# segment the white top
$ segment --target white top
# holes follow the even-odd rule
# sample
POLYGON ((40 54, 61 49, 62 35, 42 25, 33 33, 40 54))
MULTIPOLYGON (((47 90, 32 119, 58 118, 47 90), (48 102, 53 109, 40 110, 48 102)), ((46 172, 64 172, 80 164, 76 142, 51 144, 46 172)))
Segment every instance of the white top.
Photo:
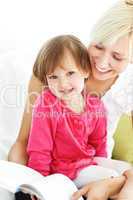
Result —
POLYGON ((108 120, 108 134, 107 149, 109 157, 111 157, 113 148, 114 146, 113 134, 114 134, 118 124, 120 118, 122 114, 131 112, 133 109, 133 64, 130 64, 126 69, 126 70, 119 75, 119 77, 113 85, 106 93, 102 98, 103 101, 107 110, 108 120))

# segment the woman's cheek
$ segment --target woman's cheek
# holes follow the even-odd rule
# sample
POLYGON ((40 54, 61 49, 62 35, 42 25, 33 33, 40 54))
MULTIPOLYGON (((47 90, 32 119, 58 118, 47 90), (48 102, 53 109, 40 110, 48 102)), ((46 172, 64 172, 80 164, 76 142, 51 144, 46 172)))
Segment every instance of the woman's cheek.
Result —
POLYGON ((121 73, 122 72, 126 69, 127 65, 128 64, 124 62, 123 64, 123 61, 120 65, 120 63, 115 65, 117 66, 114 68, 117 73, 121 73))

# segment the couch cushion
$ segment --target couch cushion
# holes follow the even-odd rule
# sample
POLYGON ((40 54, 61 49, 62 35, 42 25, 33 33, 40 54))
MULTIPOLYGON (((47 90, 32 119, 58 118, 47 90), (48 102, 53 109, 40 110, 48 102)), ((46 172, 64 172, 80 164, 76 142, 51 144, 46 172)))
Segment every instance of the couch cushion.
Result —
POLYGON ((115 142, 115 144, 113 152, 113 158, 116 159, 123 160, 131 163, 132 165, 133 163, 133 130, 131 116, 127 115, 123 115, 121 118, 114 136, 115 142))

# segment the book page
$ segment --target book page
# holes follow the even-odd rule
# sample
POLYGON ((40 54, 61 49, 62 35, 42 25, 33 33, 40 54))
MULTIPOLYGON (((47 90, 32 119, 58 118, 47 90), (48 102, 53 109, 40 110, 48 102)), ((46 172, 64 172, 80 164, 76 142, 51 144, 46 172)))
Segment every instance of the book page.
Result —
MULTIPOLYGON (((6 189, 11 192, 15 193, 18 190, 26 191, 32 193, 30 194, 35 194, 40 198, 46 200, 54 200, 52 199, 59 200, 70 200, 72 195, 77 189, 74 183, 67 177, 61 174, 55 174, 45 177, 43 176, 39 173, 32 169, 22 165, 11 162, 0 160, 0 187, 6 189)), ((82 200, 82 198, 79 199, 82 200)))
MULTIPOLYGON (((72 195, 76 190, 77 192, 77 188, 73 182, 67 177, 61 174, 55 174, 53 175, 47 176, 45 179, 40 182, 41 181, 32 182, 32 184, 28 185, 29 186, 23 185, 21 187, 22 191, 29 192, 32 194, 34 194, 39 198, 42 200, 71 200, 72 195)), ((80 198, 80 200, 83 200, 83 198, 80 198)))
POLYGON ((17 191, 17 190, 21 184, 29 184, 31 182, 36 182, 38 180, 43 180, 44 178, 41 174, 34 170, 23 165, 17 164, 15 163, 2 160, 0 160, 0 187, 1 187, 8 190, 13 193, 17 191))

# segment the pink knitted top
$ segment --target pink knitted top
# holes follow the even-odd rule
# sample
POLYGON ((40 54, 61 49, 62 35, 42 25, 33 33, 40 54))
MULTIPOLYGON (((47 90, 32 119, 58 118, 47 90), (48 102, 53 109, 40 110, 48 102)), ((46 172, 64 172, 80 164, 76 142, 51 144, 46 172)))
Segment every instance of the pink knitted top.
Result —
POLYGON ((94 97, 86 96, 86 104, 84 112, 79 114, 76 113, 70 109, 60 100, 51 93, 50 90, 45 90, 39 97, 36 102, 33 110, 32 123, 27 149, 28 155, 29 155, 28 166, 38 171, 45 176, 55 173, 61 173, 67 176, 72 179, 76 178, 78 171, 90 165, 97 164, 92 160, 96 156, 100 156, 107 157, 106 148, 106 138, 107 134, 106 129, 106 113, 103 104, 100 99, 94 97))

